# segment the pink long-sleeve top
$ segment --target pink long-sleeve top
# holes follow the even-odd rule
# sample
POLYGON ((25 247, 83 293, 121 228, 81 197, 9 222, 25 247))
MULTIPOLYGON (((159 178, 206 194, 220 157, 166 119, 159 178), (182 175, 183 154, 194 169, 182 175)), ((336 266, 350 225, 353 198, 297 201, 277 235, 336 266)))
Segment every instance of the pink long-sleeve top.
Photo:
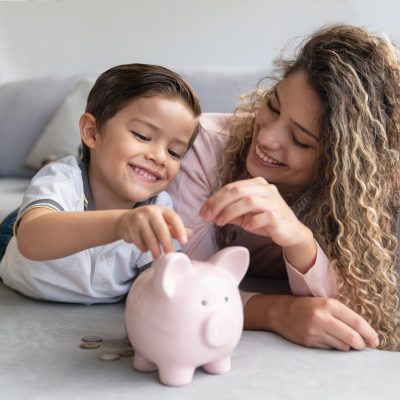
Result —
MULTIPOLYGON (((217 177, 217 171, 222 161, 222 155, 228 138, 230 134, 225 125, 232 114, 202 114, 200 121, 200 129, 193 146, 185 156, 179 174, 168 190, 173 199, 175 209, 183 220, 185 226, 193 230, 193 235, 183 249, 190 257, 199 260, 206 260, 219 250, 216 240, 215 225, 206 222, 199 216, 198 211, 211 194, 218 188, 217 177)), ((239 245, 248 248, 250 255, 250 263, 247 275, 272 279, 288 279, 291 290, 294 295, 332 297, 336 296, 336 282, 335 275, 324 252, 317 243, 317 256, 314 264, 304 275, 296 270, 284 257, 281 247, 275 244, 270 238, 253 234, 240 229, 232 245, 239 245)), ((305 196, 292 206, 295 212, 305 206, 311 199, 305 196)), ((242 292, 242 298, 244 303, 253 295, 242 292)))

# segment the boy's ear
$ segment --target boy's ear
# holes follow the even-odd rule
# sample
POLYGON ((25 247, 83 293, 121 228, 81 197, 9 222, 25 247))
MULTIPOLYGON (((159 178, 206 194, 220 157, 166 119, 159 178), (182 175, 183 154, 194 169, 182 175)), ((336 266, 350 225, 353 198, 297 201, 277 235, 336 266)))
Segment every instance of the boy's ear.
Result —
POLYGON ((97 135, 96 121, 95 117, 91 114, 86 112, 81 116, 79 121, 80 133, 82 141, 90 148, 94 149, 96 147, 97 135))

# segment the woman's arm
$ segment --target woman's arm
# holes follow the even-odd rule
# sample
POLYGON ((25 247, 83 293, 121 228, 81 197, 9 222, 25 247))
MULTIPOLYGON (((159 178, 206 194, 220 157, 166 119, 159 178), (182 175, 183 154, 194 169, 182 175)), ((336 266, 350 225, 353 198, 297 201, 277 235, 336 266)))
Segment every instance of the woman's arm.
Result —
POLYGON ((316 261, 317 247, 312 232, 305 225, 301 223, 282 197, 275 185, 271 185, 260 177, 228 183, 208 199, 201 209, 200 214, 207 222, 213 222, 220 226, 227 224, 235 224, 252 233, 263 236, 270 237, 277 245, 281 246, 288 261, 302 274, 306 273, 316 261))
POLYGON ((304 295, 334 296, 336 292, 336 281, 329 265, 329 261, 316 242, 311 231, 301 222, 279 193, 276 186, 269 184, 262 178, 253 178, 248 180, 237 181, 226 185, 209 197, 201 209, 200 214, 207 222, 214 222, 218 225, 235 224, 251 233, 271 238, 275 244, 283 248, 291 288, 295 294, 304 295))
POLYGON ((247 302, 244 309, 244 328, 250 330, 272 331, 295 343, 309 347, 326 349, 331 348, 346 351, 351 348, 361 350, 367 347, 375 348, 379 344, 378 335, 374 330, 363 318, 335 299, 316 297, 301 297, 286 295, 263 295, 259 294, 251 297, 247 302))

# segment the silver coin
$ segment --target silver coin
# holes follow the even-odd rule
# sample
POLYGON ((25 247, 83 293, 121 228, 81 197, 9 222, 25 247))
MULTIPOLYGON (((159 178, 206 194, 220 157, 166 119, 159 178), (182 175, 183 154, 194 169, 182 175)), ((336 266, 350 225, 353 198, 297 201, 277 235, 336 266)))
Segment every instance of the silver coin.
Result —
POLYGON ((89 336, 85 336, 80 339, 84 342, 102 342, 103 340, 104 339, 98 336, 87 335, 89 336))
POLYGON ((98 358, 103 361, 114 361, 120 359, 120 355, 115 353, 102 353, 98 358))
POLYGON ((117 354, 121 356, 122 357, 132 357, 134 355, 134 351, 131 347, 130 349, 123 349, 117 352, 117 354))
POLYGON ((100 342, 84 342, 80 344, 80 348, 85 349, 95 349, 100 347, 101 346, 100 342))

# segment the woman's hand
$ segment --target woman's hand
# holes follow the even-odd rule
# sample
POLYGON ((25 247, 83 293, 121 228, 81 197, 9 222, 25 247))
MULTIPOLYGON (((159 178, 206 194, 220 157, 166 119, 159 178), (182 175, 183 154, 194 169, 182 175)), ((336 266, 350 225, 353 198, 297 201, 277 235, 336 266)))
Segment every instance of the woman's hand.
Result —
POLYGON ((280 295, 254 295, 245 306, 245 329, 257 329, 274 331, 292 342, 308 347, 326 349, 334 349, 345 351, 352 349, 361 350, 367 347, 376 348, 379 343, 377 332, 369 325, 367 321, 339 301, 331 298, 286 296, 280 295))
POLYGON ((311 231, 303 224, 299 220, 280 194, 276 186, 268 183, 260 177, 234 182, 226 185, 211 196, 205 203, 199 213, 206 221, 215 223, 220 226, 227 224, 235 224, 252 233, 269 237, 278 245, 282 247, 286 257, 291 264, 301 272, 305 273, 314 264, 317 248, 311 231))
POLYGON ((174 251, 172 238, 176 239, 182 244, 186 243, 188 238, 191 234, 191 230, 185 228, 181 219, 174 211, 157 205, 149 205, 124 212, 119 219, 117 223, 117 231, 120 238, 129 243, 133 243, 140 248, 141 251, 150 251, 156 260, 164 251, 166 253, 174 251))

